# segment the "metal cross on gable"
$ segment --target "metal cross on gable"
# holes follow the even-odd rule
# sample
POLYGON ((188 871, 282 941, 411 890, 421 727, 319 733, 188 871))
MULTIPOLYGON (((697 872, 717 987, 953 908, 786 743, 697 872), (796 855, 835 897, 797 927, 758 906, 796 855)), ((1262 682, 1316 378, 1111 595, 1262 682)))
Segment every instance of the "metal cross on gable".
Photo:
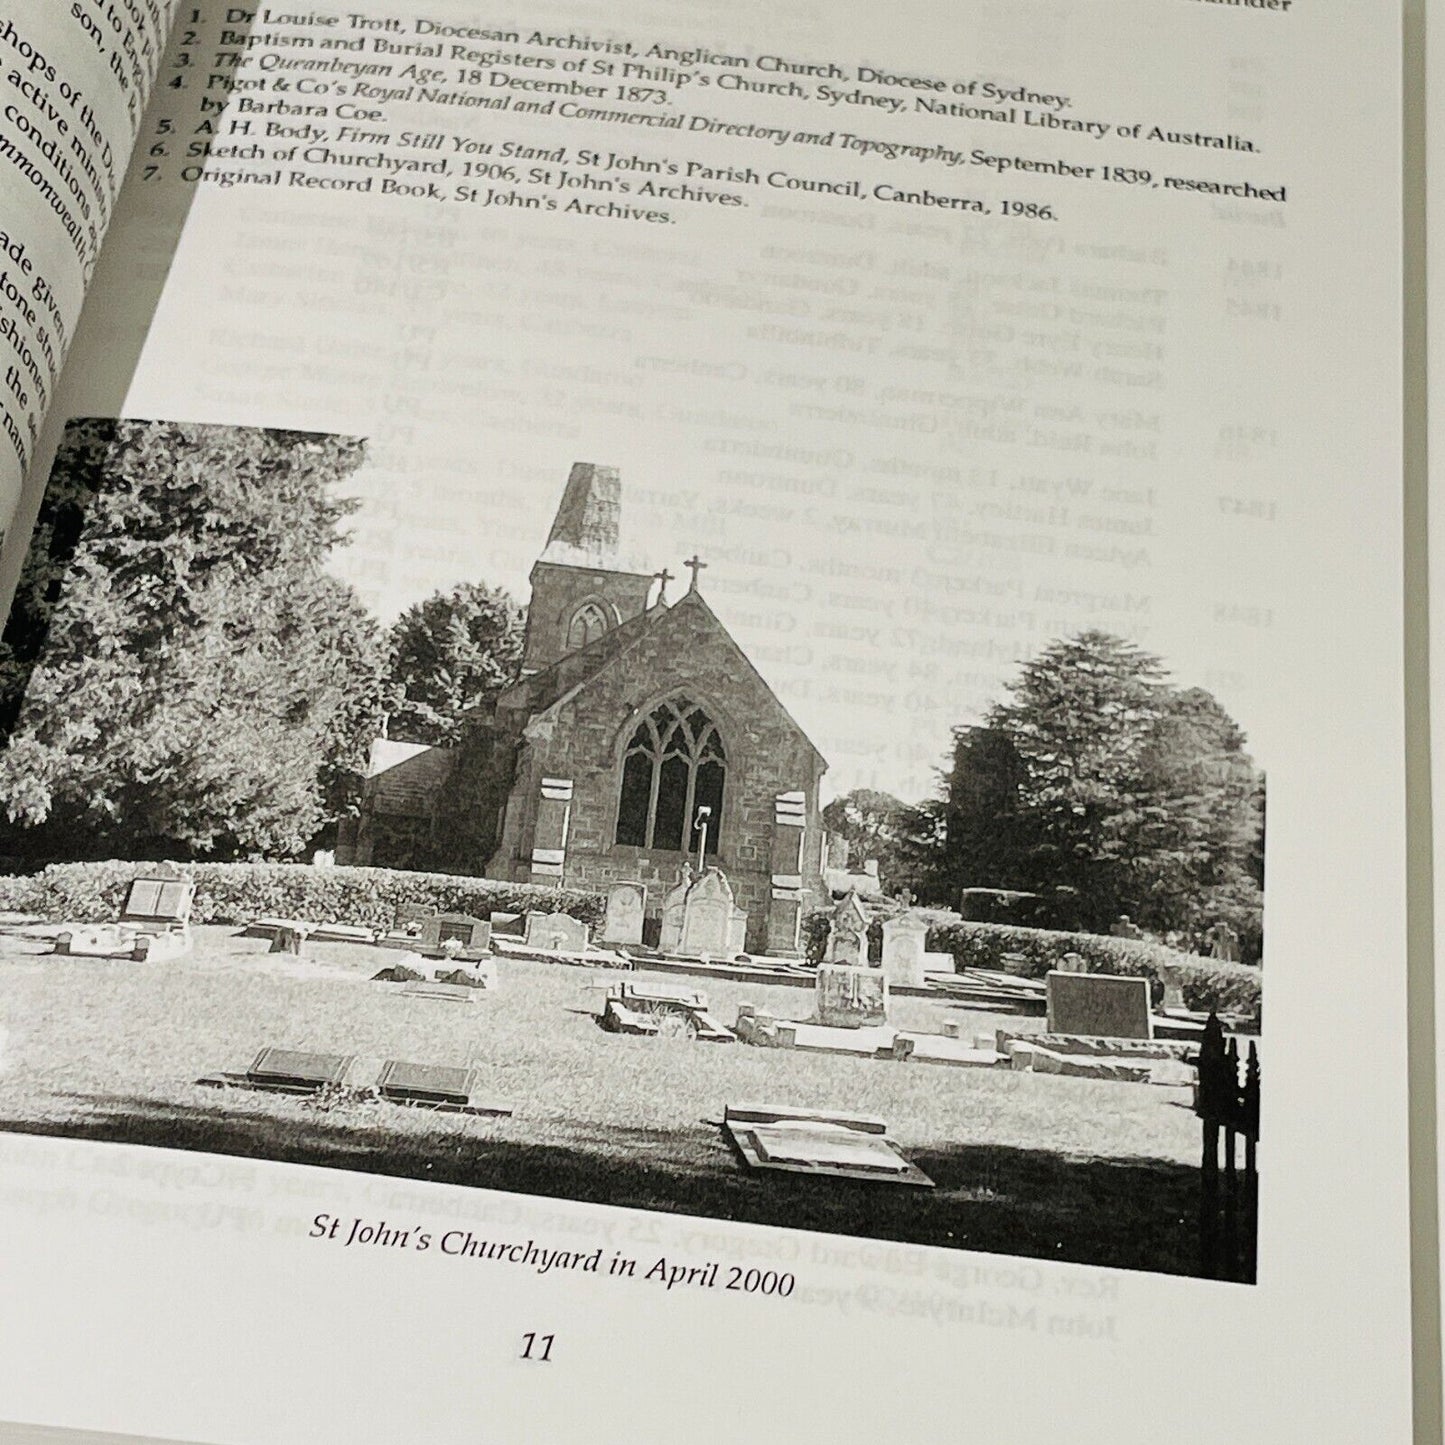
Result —
POLYGON ((665 600, 666 587, 669 582, 676 579, 665 566, 664 568, 658 572, 653 574, 654 579, 660 583, 656 601, 660 604, 665 600))
POLYGON ((692 576, 689 591, 696 591, 698 587, 699 572, 710 565, 700 560, 699 555, 695 554, 684 561, 684 566, 692 571, 692 576))

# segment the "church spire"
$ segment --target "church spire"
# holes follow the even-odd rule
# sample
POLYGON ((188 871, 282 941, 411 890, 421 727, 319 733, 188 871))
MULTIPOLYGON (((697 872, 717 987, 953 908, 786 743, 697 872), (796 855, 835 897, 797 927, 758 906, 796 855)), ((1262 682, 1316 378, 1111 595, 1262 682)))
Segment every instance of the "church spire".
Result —
POLYGON ((585 462, 574 462, 542 557, 544 561, 609 569, 617 564, 621 495, 620 475, 617 468, 585 462))

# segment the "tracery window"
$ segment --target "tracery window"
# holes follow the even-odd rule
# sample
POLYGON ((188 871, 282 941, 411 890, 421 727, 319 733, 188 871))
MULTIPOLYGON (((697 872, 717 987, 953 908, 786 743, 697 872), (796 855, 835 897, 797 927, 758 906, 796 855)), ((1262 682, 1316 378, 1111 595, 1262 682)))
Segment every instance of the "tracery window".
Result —
POLYGON ((623 761, 616 835, 616 843, 655 849, 695 852, 700 840, 695 826, 699 807, 712 810, 706 821, 706 853, 715 854, 718 849, 727 758, 715 725, 700 706, 682 695, 660 703, 640 724, 629 742, 623 761))
POLYGON ((597 603, 589 601, 580 606, 574 613, 569 624, 567 635, 567 648, 571 651, 579 650, 603 635, 608 626, 606 614, 597 603))

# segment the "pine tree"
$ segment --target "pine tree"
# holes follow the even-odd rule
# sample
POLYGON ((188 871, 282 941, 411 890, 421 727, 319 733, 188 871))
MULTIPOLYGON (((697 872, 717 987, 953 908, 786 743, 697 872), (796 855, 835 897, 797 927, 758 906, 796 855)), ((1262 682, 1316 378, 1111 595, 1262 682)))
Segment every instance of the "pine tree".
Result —
POLYGON ((42 520, 0 654, 0 695, 16 721, 0 763, 0 809, 9 822, 0 851, 32 858, 106 856, 286 857, 302 853, 353 790, 382 699, 382 653, 378 630, 350 589, 323 570, 352 506, 333 491, 365 458, 363 441, 281 430, 91 419, 71 425, 56 460, 42 520))

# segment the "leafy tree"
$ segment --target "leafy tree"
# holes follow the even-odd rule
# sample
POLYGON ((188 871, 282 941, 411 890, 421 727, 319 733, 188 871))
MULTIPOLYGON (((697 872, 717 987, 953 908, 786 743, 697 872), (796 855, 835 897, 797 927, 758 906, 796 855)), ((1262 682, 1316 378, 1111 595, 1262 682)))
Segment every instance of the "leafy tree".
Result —
POLYGON ((925 896, 952 903, 965 885, 1035 892, 1052 908, 1057 925, 1104 931, 1121 912, 1155 932, 1177 932, 1196 940, 1221 917, 1256 941, 1259 929, 1264 782, 1246 751, 1243 733, 1213 697, 1202 689, 1172 687, 1158 658, 1119 638, 1094 630, 1053 644, 1023 667, 1007 698, 993 707, 982 726, 958 729, 941 797, 932 804, 934 847, 923 830, 925 896))
POLYGON ((902 801, 885 792, 859 787, 831 802, 822 809, 823 822, 829 833, 847 841, 850 866, 858 867, 871 858, 878 861, 880 882, 885 890, 900 886, 902 830, 908 809, 902 801))
POLYGON ((378 630, 350 589, 323 570, 353 506, 332 492, 365 458, 362 440, 289 431, 135 421, 89 420, 72 424, 57 457, 42 521, 0 654, 0 701, 16 720, 0 763, 0 808, 12 826, 1 849, 33 858, 104 856, 291 856, 303 851, 353 789, 381 703, 384 655, 378 630))
POLYGON ((395 709, 388 729, 393 737, 406 741, 454 746, 465 735, 469 721, 485 715, 496 695, 518 677, 525 629, 525 613, 504 590, 466 582, 446 592, 439 592, 404 611, 390 630, 391 678, 395 709))

